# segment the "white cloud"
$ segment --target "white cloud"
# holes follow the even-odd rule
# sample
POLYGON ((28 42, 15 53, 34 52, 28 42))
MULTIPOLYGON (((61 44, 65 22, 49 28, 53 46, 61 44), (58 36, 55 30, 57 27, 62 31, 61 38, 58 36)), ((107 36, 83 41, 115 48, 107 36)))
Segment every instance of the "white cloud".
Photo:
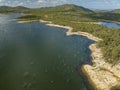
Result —
POLYGON ((54 6, 67 3, 70 1, 68 0, 36 0, 32 1, 34 0, 28 0, 30 1, 29 4, 26 2, 24 4, 25 6, 32 7, 45 7, 54 6))
POLYGON ((0 6, 5 5, 11 6, 15 6, 19 5, 20 7, 20 5, 30 7, 43 7, 54 6, 67 3, 72 0, 0 0, 0 6))
POLYGON ((60 3, 64 3, 68 1, 69 0, 38 0, 37 2, 39 3, 50 4, 60 3))
POLYGON ((39 0, 36 2, 40 3, 44 3, 46 1, 44 0, 39 0))
POLYGON ((21 2, 16 5, 18 6, 23 6, 24 4, 25 3, 21 2))

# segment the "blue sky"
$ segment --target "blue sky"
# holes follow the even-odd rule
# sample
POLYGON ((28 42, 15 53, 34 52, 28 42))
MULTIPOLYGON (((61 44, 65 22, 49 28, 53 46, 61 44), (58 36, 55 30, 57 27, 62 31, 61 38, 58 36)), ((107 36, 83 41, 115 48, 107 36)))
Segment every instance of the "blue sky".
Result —
POLYGON ((64 4, 74 4, 86 7, 86 8, 95 9, 117 9, 119 8, 120 10, 120 0, 0 0, 0 6, 6 5, 9 6, 25 6, 33 8, 42 7, 46 7, 59 5, 64 4))

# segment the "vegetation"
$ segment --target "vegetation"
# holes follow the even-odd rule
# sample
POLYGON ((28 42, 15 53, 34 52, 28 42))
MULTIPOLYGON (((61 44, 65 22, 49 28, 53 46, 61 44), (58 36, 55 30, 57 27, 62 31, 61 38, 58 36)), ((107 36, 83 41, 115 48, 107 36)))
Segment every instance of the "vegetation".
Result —
POLYGON ((107 21, 120 22, 120 13, 113 13, 112 11, 110 12, 98 12, 100 13, 97 12, 96 14, 96 12, 91 16, 96 19, 105 20, 106 21, 107 19, 107 21))
MULTIPOLYGON (((95 23, 99 22, 101 20, 106 20, 115 21, 119 22, 120 20, 120 15, 119 13, 107 12, 95 12, 90 10, 83 7, 78 6, 70 4, 70 5, 68 4, 60 6, 46 8, 34 9, 28 9, 22 10, 24 9, 19 10, 19 12, 22 12, 29 15, 22 17, 20 17, 20 19, 31 20, 36 20, 41 19, 49 21, 51 21, 56 24, 64 25, 73 27, 74 29, 74 31, 81 31, 90 33, 98 37, 103 39, 104 40, 100 42, 99 41, 98 46, 102 48, 104 55, 106 59, 106 61, 113 63, 117 63, 120 59, 120 39, 119 41, 120 35, 120 30, 113 28, 108 28, 105 26, 99 25, 95 23)), ((16 12, 15 10, 14 12, 16 12)))
POLYGON ((22 20, 35 20, 40 18, 40 16, 30 15, 26 15, 28 16, 23 16, 18 19, 22 20))
POLYGON ((18 13, 16 12, 22 13, 20 12, 25 11, 29 9, 30 8, 28 8, 21 6, 14 7, 4 6, 0 6, 0 13, 18 13))

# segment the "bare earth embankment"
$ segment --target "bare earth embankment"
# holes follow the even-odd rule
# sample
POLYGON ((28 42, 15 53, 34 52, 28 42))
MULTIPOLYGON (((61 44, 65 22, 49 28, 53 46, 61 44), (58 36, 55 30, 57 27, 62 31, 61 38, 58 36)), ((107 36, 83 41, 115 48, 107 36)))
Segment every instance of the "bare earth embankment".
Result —
MULTIPOLYGON (((46 23, 46 25, 57 27, 68 29, 69 30, 65 33, 68 35, 73 35, 73 34, 77 35, 81 35, 86 37, 90 39, 95 41, 96 43, 90 45, 89 48, 90 49, 92 53, 91 55, 93 64, 92 66, 87 64, 82 66, 82 70, 84 74, 88 77, 88 80, 94 88, 94 90, 110 90, 111 87, 115 86, 120 84, 119 81, 120 83, 120 63, 117 64, 113 66, 113 65, 107 62, 105 62, 105 60, 103 56, 101 48, 97 47, 97 44, 95 44, 103 39, 101 39, 96 37, 91 34, 90 34, 86 32, 72 32, 73 28, 68 26, 63 26, 54 24, 53 25, 51 21, 47 21, 41 20, 39 21, 42 22, 46 23)), ((28 22, 30 22, 29 20, 28 22)), ((23 23, 25 23, 24 21, 23 23)))

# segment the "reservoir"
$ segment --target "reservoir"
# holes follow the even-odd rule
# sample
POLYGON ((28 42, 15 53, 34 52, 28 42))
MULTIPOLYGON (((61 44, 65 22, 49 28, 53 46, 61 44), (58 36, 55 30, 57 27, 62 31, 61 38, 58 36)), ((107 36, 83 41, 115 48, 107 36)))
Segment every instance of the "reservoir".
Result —
POLYGON ((80 76, 80 72, 78 72, 80 65, 85 63, 89 63, 91 62, 90 57, 90 51, 88 47, 93 41, 86 38, 86 37, 75 35, 70 36, 66 36, 66 34, 67 30, 62 28, 48 26, 43 23, 39 22, 25 23, 19 23, 13 19, 20 16, 20 14, 11 14, 9 15, 0 15, 0 90, 88 90, 85 83, 83 77, 80 76))
POLYGON ((101 25, 106 26, 109 28, 113 28, 120 29, 120 25, 115 23, 109 22, 101 22, 101 25))

